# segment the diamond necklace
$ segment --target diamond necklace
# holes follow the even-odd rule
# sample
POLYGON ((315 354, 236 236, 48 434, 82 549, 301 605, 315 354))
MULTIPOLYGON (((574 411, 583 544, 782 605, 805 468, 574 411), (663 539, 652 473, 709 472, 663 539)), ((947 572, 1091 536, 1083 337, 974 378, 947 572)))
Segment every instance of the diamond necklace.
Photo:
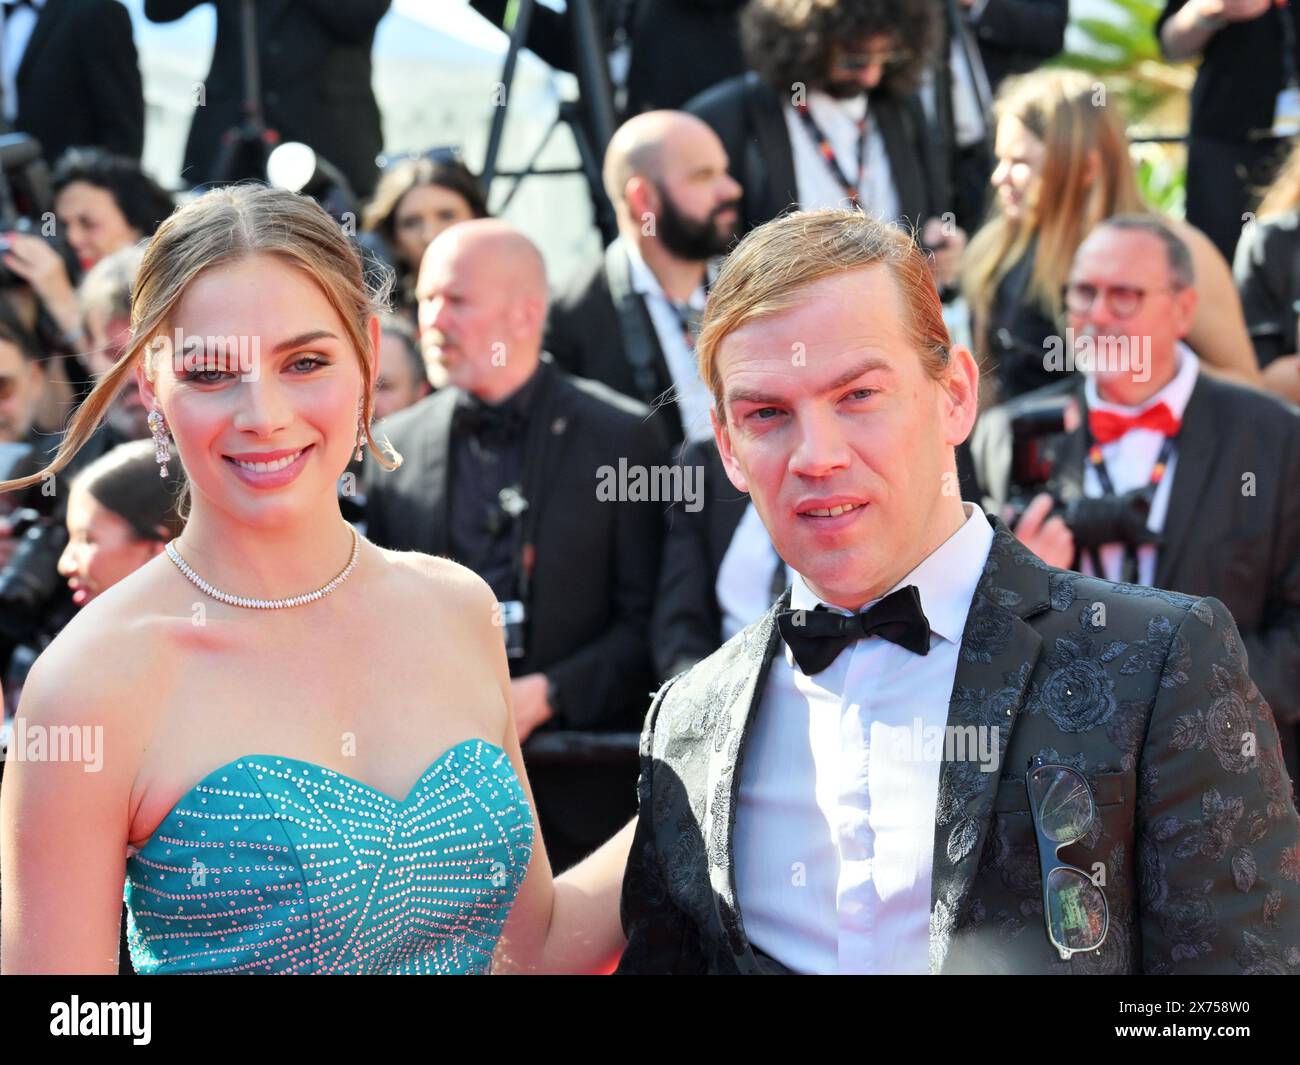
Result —
POLYGON ((174 540, 167 543, 165 549, 167 554, 186 578, 207 595, 233 606, 256 609, 283 609, 298 606, 321 599, 342 584, 354 569, 359 557, 360 540, 355 528, 349 527, 353 537, 353 545, 350 560, 344 569, 323 587, 311 592, 283 599, 261 599, 236 596, 216 588, 197 574, 178 552, 174 545, 174 540))

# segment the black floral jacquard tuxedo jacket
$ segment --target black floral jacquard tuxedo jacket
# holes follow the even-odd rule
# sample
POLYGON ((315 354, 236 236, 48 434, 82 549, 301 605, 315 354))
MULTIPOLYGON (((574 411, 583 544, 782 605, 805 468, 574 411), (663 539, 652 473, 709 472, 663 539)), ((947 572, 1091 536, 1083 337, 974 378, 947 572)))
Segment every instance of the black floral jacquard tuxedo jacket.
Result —
MULTIPOLYGON (((948 712, 948 726, 997 725, 998 772, 985 773, 975 761, 944 760, 941 767, 934 839, 930 931, 931 973, 1300 973, 1300 826, 1271 711, 1248 676, 1246 655, 1232 618, 1218 601, 1096 579, 1046 566, 990 515, 995 537, 968 615, 948 712), (1099 812, 1087 837, 1061 851, 1061 860, 1091 873, 1102 865, 1111 926, 1101 949, 1062 961, 1045 934, 1038 857, 1023 777, 1031 758, 1040 754, 1080 769, 1091 784, 1099 812)), ((783 647, 774 617, 788 605, 789 591, 770 611, 698 665, 667 682, 654 698, 641 739, 640 818, 623 886, 622 919, 628 940, 619 973, 765 973, 785 970, 749 942, 737 898, 732 844, 740 765, 773 658, 783 647)))

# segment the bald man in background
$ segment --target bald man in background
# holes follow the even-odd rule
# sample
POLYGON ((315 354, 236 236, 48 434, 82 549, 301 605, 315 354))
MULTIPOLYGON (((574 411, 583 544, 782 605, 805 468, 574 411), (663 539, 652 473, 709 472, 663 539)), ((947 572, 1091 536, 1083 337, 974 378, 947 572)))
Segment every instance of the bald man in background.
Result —
POLYGON ((604 159, 603 184, 616 212, 619 234, 596 263, 554 302, 545 342, 559 364, 577 375, 599 381, 650 406, 671 441, 712 439, 709 392, 698 376, 694 344, 713 260, 728 251, 740 224, 741 188, 728 174, 728 157, 719 138, 705 122, 684 112, 660 110, 637 115, 619 128, 611 139, 604 159))
POLYGON ((648 631, 661 550, 663 503, 626 499, 629 493, 601 491, 605 469, 660 467, 668 461, 667 445, 644 406, 597 383, 571 378, 543 351, 541 337, 548 307, 544 261, 533 243, 502 220, 483 219, 452 226, 431 243, 422 262, 416 290, 422 354, 433 371, 445 374, 447 386, 385 420, 382 428, 405 461, 395 472, 366 462, 367 536, 382 547, 448 556, 478 572, 497 596, 510 669, 514 711, 548 853, 556 871, 568 867, 617 831, 635 813, 636 763, 564 764, 542 758, 541 734, 563 730, 638 732, 654 685, 648 631))

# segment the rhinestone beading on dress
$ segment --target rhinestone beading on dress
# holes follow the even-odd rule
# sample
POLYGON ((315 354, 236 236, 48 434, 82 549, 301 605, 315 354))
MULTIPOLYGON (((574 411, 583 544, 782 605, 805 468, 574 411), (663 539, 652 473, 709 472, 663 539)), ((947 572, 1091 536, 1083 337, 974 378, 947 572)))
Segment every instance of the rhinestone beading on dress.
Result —
POLYGON ((246 756, 213 771, 182 797, 144 846, 128 858, 124 895, 128 914, 128 940, 133 964, 139 973, 349 973, 394 974, 484 973, 532 854, 533 824, 526 798, 506 752, 492 743, 470 739, 438 757, 400 802, 359 781, 312 763, 271 756, 246 756))

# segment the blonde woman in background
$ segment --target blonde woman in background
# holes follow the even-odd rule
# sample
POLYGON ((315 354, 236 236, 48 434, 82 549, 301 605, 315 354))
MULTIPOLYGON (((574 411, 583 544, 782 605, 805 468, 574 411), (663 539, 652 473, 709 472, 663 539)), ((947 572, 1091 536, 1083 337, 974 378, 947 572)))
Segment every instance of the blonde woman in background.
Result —
MULTIPOLYGON (((1045 69, 1006 79, 995 103, 997 165, 991 179, 995 193, 989 219, 972 239, 963 260, 962 285, 974 319, 977 353, 985 369, 986 384, 997 392, 982 399, 1004 401, 1060 378, 1044 365, 1045 340, 1060 333, 1061 294, 1075 251, 1101 219, 1145 209, 1136 181, 1123 121, 1116 106, 1097 94, 1104 88, 1094 78, 1073 70, 1045 69)), ((1200 301, 1186 341, 1206 365, 1247 384, 1262 383, 1230 270, 1221 253, 1203 233, 1184 222, 1166 219, 1191 250, 1200 301)))

